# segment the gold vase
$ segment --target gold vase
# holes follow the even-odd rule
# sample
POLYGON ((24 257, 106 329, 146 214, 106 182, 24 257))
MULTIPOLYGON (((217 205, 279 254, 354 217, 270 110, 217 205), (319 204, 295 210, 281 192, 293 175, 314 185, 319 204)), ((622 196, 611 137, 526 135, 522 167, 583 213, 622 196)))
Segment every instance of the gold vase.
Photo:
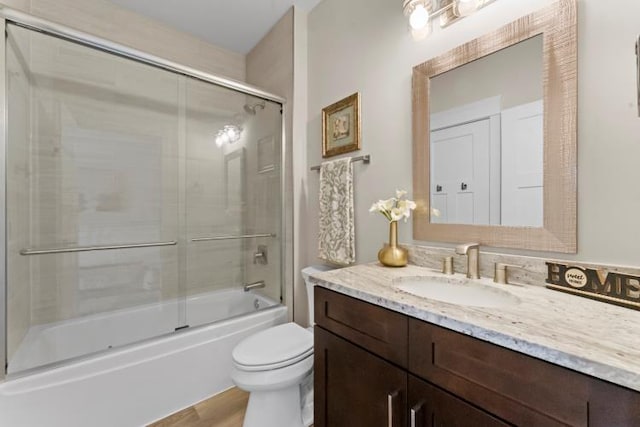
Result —
POLYGON ((378 253, 378 259, 383 265, 391 267, 402 267, 407 265, 408 257, 408 253, 406 249, 400 248, 398 245, 397 230, 397 221, 390 221, 389 239, 389 243, 384 246, 378 253))

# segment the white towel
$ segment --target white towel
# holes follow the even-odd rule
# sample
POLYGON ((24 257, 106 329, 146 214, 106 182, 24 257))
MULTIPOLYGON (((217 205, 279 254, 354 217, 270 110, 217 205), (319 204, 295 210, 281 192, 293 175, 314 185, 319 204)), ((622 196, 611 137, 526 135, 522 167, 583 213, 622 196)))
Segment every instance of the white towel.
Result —
POLYGON ((350 157, 323 163, 320 170, 319 209, 319 258, 334 264, 347 265, 355 263, 355 237, 354 216, 353 171, 350 157))

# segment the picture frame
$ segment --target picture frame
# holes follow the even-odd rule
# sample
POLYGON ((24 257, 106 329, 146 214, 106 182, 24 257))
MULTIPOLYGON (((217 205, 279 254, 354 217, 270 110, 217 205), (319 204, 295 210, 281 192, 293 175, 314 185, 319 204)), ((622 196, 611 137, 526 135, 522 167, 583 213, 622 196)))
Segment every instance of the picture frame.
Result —
POLYGON ((354 151, 360 150, 361 146, 360 103, 360 94, 357 92, 341 100, 322 109, 322 157, 325 158, 354 151))

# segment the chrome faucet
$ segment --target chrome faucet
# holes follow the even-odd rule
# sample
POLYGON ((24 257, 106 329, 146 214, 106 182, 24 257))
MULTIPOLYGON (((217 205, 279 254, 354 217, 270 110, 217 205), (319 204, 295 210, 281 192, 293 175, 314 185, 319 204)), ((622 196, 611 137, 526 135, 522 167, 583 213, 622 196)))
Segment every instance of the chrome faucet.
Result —
POLYGON ((467 255, 467 278, 474 279, 480 279, 479 270, 479 243, 468 243, 466 244, 458 245, 455 249, 455 253, 459 255, 467 255))

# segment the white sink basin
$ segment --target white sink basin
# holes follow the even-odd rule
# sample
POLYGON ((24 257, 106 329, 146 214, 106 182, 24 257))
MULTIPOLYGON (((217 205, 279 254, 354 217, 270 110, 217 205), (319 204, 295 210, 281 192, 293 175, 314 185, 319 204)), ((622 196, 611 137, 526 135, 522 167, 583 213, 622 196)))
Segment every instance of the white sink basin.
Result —
POLYGON ((427 299, 465 306, 476 307, 504 307, 518 304, 520 302, 517 297, 503 290, 497 289, 492 285, 483 283, 475 283, 471 280, 453 278, 449 277, 425 276, 426 277, 405 278, 396 280, 394 284, 399 290, 427 299))

